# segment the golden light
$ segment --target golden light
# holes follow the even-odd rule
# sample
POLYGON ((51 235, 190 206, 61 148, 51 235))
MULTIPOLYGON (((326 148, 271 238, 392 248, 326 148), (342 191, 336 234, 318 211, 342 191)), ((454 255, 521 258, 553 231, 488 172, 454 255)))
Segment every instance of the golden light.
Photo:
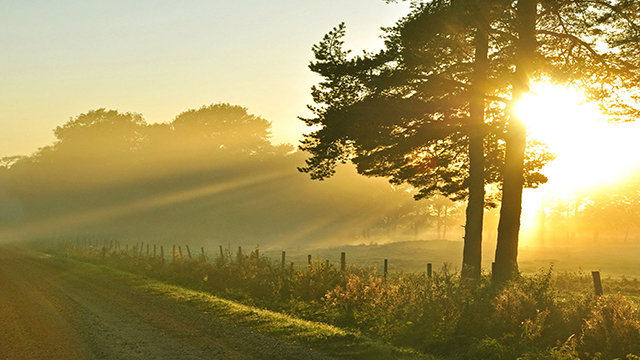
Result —
POLYGON ((606 121, 596 105, 586 102, 583 95, 573 89, 547 84, 536 84, 532 89, 532 93, 525 97, 517 106, 517 112, 527 126, 529 137, 540 140, 549 146, 549 150, 557 155, 557 159, 547 165, 543 171, 550 179, 548 187, 569 187, 573 189, 605 185, 625 175, 640 164, 636 155, 638 138, 640 134, 640 129, 637 123, 624 123, 614 124, 606 121))
MULTIPOLYGON (((608 187, 640 169, 640 158, 638 154, 638 139, 640 139, 640 123, 611 123, 606 121, 596 105, 587 103, 583 95, 573 89, 547 84, 536 84, 532 89, 532 93, 517 104, 516 111, 528 128, 529 138, 537 139, 548 145, 550 151, 556 154, 556 159, 545 166, 542 171, 549 179, 548 183, 542 185, 537 189, 526 190, 523 196, 523 240, 527 241, 528 236, 536 232, 538 212, 547 199, 566 197, 608 187)), ((531 235, 528 240, 534 240, 531 235)))

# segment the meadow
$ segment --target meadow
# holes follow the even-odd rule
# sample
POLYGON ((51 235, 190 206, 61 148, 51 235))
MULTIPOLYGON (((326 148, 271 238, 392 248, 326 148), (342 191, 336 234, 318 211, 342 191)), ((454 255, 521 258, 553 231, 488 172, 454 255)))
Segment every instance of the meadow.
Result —
POLYGON ((492 287, 489 273, 477 282, 460 280, 459 274, 448 265, 436 266, 430 276, 424 271, 407 271, 391 269, 387 275, 374 266, 354 264, 350 256, 343 270, 340 261, 315 257, 309 262, 291 264, 290 258, 267 257, 257 249, 253 251, 220 247, 216 253, 181 246, 174 249, 144 244, 123 245, 115 241, 74 240, 45 244, 49 253, 114 268, 167 283, 205 292, 246 305, 288 314, 297 318, 329 324, 398 346, 411 348, 426 355, 449 359, 636 359, 640 354, 640 311, 639 307, 640 282, 633 277, 605 278, 605 295, 594 296, 591 275, 581 272, 558 272, 550 268, 526 275, 502 288, 492 287))

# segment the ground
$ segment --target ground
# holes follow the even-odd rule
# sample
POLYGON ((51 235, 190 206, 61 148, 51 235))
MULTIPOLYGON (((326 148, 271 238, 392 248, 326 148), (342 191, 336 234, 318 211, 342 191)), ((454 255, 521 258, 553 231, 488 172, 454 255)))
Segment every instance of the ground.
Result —
POLYGON ((0 245, 0 337, 0 359, 176 359, 330 359, 325 356, 296 344, 256 332, 164 298, 138 290, 119 282, 82 271, 80 264, 44 256, 12 245, 0 245))

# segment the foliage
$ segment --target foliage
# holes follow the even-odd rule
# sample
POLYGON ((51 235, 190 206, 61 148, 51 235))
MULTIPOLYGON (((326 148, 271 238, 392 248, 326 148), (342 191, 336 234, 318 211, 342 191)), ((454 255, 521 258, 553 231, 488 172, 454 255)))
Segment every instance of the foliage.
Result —
POLYGON ((546 200, 540 215, 542 220, 541 227, 547 226, 555 233, 566 233, 571 234, 571 238, 580 232, 589 232, 595 242, 600 240, 603 234, 619 231, 625 242, 629 239, 631 230, 640 228, 640 176, 636 173, 628 177, 620 179, 603 189, 592 188, 583 190, 572 196, 559 196, 546 200))
MULTIPOLYGON (((323 81, 311 89, 315 105, 310 107, 316 117, 301 120, 316 130, 304 136, 301 148, 311 155, 302 171, 308 173, 315 179, 323 179, 333 175, 337 162, 353 162, 361 175, 386 177, 394 184, 407 183, 416 189, 415 196, 418 200, 439 193, 458 200, 467 196, 469 161, 467 147, 471 129, 468 125, 469 102, 474 93, 468 89, 473 77, 473 34, 478 10, 475 3, 462 1, 436 1, 416 3, 412 12, 397 22, 396 26, 385 29, 385 48, 379 52, 353 56, 343 46, 346 29, 343 23, 328 33, 313 49, 316 59, 309 68, 323 77, 323 81)), ((508 89, 505 80, 511 71, 505 61, 510 41, 498 32, 491 39, 489 59, 489 82, 495 86, 488 93, 485 126, 481 131, 485 136, 486 183, 498 183, 501 179, 501 169, 504 158, 505 99, 501 97, 508 89)), ((527 154, 526 181, 530 187, 547 181, 538 171, 550 158, 544 147, 532 146, 527 154)), ((503 2, 493 2, 486 11, 495 17, 506 16, 503 2)))
MULTIPOLYGON (((420 211, 403 189, 393 188, 383 181, 363 179, 347 169, 331 181, 320 184, 307 181, 295 169, 304 162, 303 155, 290 145, 273 145, 270 140, 270 123, 239 106, 221 103, 185 111, 169 123, 147 124, 140 114, 99 109, 80 114, 54 130, 57 141, 29 156, 6 157, 0 160, 0 231, 4 237, 25 237, 55 234, 59 235, 148 239, 165 244, 177 237, 191 238, 203 242, 213 237, 252 246, 256 237, 268 242, 311 241, 330 241, 358 236, 365 230, 377 228, 392 235, 394 227, 420 224, 423 231, 433 225, 431 212, 420 211)), ((451 215, 438 219, 440 228, 451 225, 451 215)))
MULTIPOLYGON (((618 294, 595 297, 589 287, 590 278, 580 274, 553 274, 550 270, 531 277, 522 277, 499 289, 492 287, 487 275, 479 281, 462 280, 445 267, 429 278, 423 273, 399 273, 383 277, 369 269, 349 265, 344 273, 329 263, 320 261, 301 268, 282 267, 280 263, 258 255, 258 250, 247 254, 226 250, 223 255, 210 259, 204 256, 171 260, 144 256, 137 247, 127 252, 115 249, 112 242, 103 242, 104 248, 83 246, 83 241, 57 243, 50 251, 85 261, 102 264, 235 300, 307 319, 353 329, 397 345, 408 346, 425 353, 456 359, 608 359, 638 356, 640 352, 640 311, 637 304, 628 297, 618 294)), ((609 287, 632 288, 634 283, 622 280, 609 287)))
POLYGON ((202 144, 212 151, 240 152, 254 155, 269 151, 272 146, 269 140, 271 123, 260 117, 248 113, 246 108, 221 103, 208 106, 204 106, 196 110, 192 109, 178 115, 171 123, 171 127, 180 141, 191 146, 195 144, 202 144))

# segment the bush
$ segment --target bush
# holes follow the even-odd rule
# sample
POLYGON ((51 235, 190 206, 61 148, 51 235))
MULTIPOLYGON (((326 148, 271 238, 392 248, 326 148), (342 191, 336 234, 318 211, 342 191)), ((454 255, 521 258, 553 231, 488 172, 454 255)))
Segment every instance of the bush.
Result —
MULTIPOLYGON (((230 249, 210 261, 204 255, 193 259, 178 257, 172 260, 144 256, 136 251, 117 250, 112 247, 79 246, 80 241, 59 243, 53 251, 62 255, 109 266, 246 303, 308 319, 354 329, 401 346, 409 346, 427 353, 438 354, 457 359, 520 359, 527 360, 550 359, 591 359, 636 358, 640 351, 640 312, 637 305, 628 297, 619 294, 595 297, 590 287, 590 277, 577 273, 553 274, 551 270, 532 276, 524 276, 499 289, 492 287, 488 274, 478 281, 463 280, 445 267, 429 278, 423 273, 402 273, 384 278, 371 269, 350 266, 344 272, 327 263, 320 261, 300 269, 282 268, 280 264, 260 255, 258 251, 232 254, 230 249)), ((632 286, 638 282, 623 279, 616 283, 609 280, 610 288, 623 288, 630 293, 640 292, 632 286)))

